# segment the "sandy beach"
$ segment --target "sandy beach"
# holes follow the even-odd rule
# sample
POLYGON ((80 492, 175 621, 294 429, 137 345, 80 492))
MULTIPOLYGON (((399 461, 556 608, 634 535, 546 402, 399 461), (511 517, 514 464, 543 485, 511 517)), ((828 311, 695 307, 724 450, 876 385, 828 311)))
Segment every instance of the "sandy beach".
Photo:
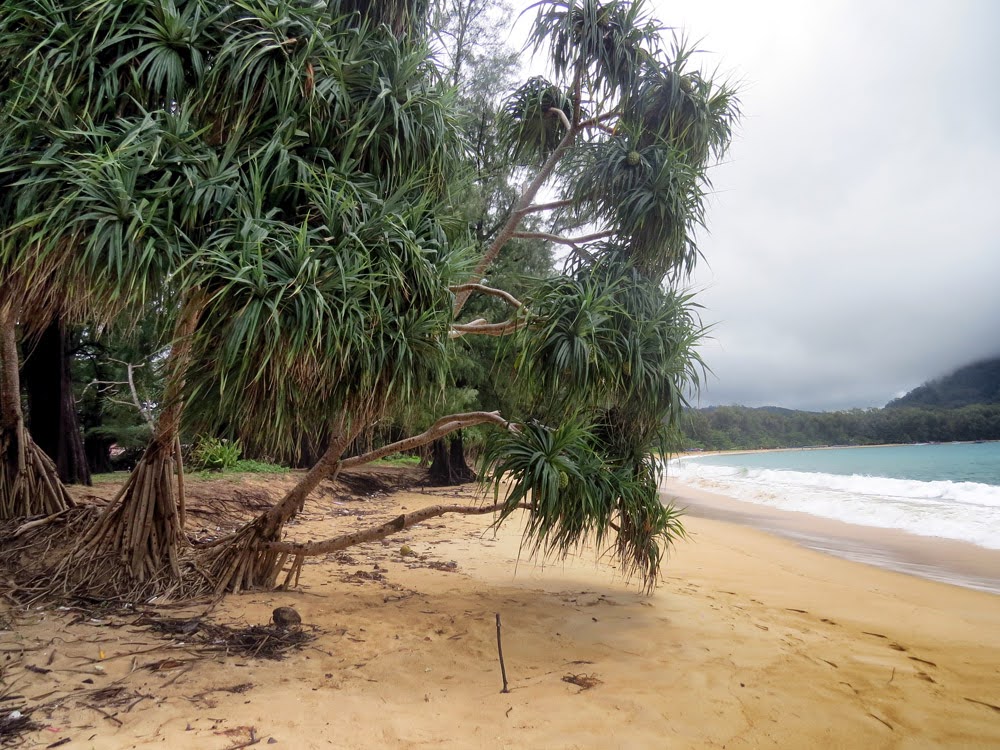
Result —
MULTIPOLYGON (((307 564, 298 590, 228 597, 210 613, 213 622, 263 624, 276 606, 293 606, 318 636, 311 646, 280 661, 193 655, 180 638, 164 641, 147 631, 62 612, 8 610, 0 634, 4 688, 50 706, 33 717, 44 726, 29 737, 29 746, 45 747, 69 737, 68 748, 194 747, 224 750, 258 744, 289 748, 932 748, 996 748, 1000 741, 1000 597, 834 557, 744 525, 692 515, 687 523, 692 538, 676 546, 658 591, 647 597, 620 579, 613 567, 595 563, 592 551, 552 564, 519 559, 519 530, 515 522, 494 535, 483 518, 441 517, 399 536, 307 564), (495 614, 499 612, 510 693, 501 694, 495 614), (125 689, 120 702, 99 704, 93 692, 113 685, 125 689)), ((366 525, 396 511, 441 502, 443 491, 406 491, 345 501, 334 492, 324 493, 289 534, 300 539, 319 538, 336 523, 366 525)))
POLYGON ((931 579, 1000 594, 1000 550, 984 548, 970 543, 938 537, 919 536, 901 530, 859 525, 761 504, 753 503, 693 487, 673 479, 667 479, 664 494, 687 512, 687 516, 725 521, 777 534, 807 547, 851 560, 931 579))

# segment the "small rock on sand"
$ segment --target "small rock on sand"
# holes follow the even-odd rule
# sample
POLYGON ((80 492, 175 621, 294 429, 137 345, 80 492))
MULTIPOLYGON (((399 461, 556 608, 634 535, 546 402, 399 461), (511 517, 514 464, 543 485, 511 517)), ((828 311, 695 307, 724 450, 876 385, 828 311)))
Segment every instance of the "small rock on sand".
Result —
POLYGON ((295 609, 290 607, 279 607, 273 610, 272 619, 275 625, 284 628, 299 626, 302 622, 301 617, 295 609))

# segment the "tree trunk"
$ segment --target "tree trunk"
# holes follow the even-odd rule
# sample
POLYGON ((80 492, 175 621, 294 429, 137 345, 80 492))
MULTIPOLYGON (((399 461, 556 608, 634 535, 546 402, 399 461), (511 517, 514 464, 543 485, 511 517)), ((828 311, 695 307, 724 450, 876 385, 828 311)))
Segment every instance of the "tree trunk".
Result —
MULTIPOLYGON (((481 515, 501 512, 508 507, 502 502, 492 505, 441 505, 429 506, 413 512, 403 514, 385 523, 363 529, 325 540, 305 543, 274 542, 267 545, 270 549, 303 557, 330 553, 343 550, 355 545, 380 540, 435 517, 450 513, 469 515, 481 515)), ((515 507, 520 509, 531 510, 530 504, 522 503, 515 507)))
POLYGON ((22 370, 29 402, 29 423, 31 435, 38 445, 55 462, 61 481, 67 484, 92 484, 78 420, 70 368, 71 359, 68 353, 68 342, 65 326, 61 321, 54 321, 42 332, 26 357, 22 370))
MULTIPOLYGON (((478 282, 485 274, 507 242, 511 239, 530 208, 535 197, 575 139, 578 130, 577 123, 568 123, 562 111, 554 107, 549 111, 551 116, 561 117, 567 127, 567 132, 517 200, 512 211, 470 276, 470 282, 478 282)), ((466 289, 457 293, 453 307, 453 316, 456 320, 471 295, 471 290, 466 289)), ((578 81, 580 73, 576 74, 578 81)))
POLYGON ((214 582, 216 593, 235 592, 257 588, 273 588, 289 554, 267 549, 266 543, 278 540, 284 525, 300 511, 310 493, 327 477, 336 477, 341 467, 341 456, 360 430, 360 426, 351 431, 345 428, 345 420, 342 414, 331 431, 331 442, 320 458, 295 486, 276 504, 217 546, 206 550, 201 567, 209 571, 209 578, 214 582))
POLYGON ((111 446, 115 443, 113 439, 101 436, 88 436, 84 438, 84 448, 89 470, 92 474, 101 473, 109 473, 114 470, 111 462, 110 453, 111 446))
POLYGON ((74 505, 59 478, 54 463, 33 441, 25 428, 21 399, 16 332, 16 313, 4 304, 0 309, 0 519, 58 513, 74 505))
MULTIPOLYGON (((124 486, 90 529, 83 536, 74 554, 82 563, 95 563, 109 552, 116 552, 129 580, 140 583, 156 579, 180 580, 179 547, 183 539, 180 508, 173 488, 176 480, 179 495, 183 486, 178 454, 180 421, 182 416, 184 379, 191 359, 192 337, 204 307, 205 296, 195 290, 185 300, 175 326, 171 349, 166 365, 167 376, 162 409, 157 419, 152 440, 124 486)), ((85 583, 100 586, 107 577, 108 571, 92 564, 81 578, 85 583)))
POLYGON ((337 436, 321 459, 299 483, 275 506, 239 531, 219 551, 209 550, 208 560, 213 580, 218 575, 216 592, 248 590, 254 588, 273 588, 289 556, 293 559, 282 586, 297 583, 305 557, 339 550, 358 544, 383 538, 428 519, 446 513, 481 514, 496 512, 503 508, 503 504, 482 506, 441 505, 402 515, 391 521, 365 530, 350 533, 325 542, 306 544, 283 543, 279 541, 282 526, 297 510, 311 491, 326 477, 336 477, 342 465, 340 456, 356 435, 347 435, 340 429, 337 436))
POLYGON ((275 505, 231 536, 199 551, 196 569, 206 571, 206 578, 214 584, 217 595, 227 591, 235 592, 255 588, 273 588, 290 554, 294 557, 284 585, 297 579, 306 552, 300 555, 277 546, 283 526, 301 509, 307 497, 324 479, 335 478, 341 469, 368 463, 386 455, 414 449, 461 428, 488 423, 498 424, 507 429, 514 429, 498 412, 468 412, 442 417, 424 433, 406 438, 359 456, 342 459, 344 452, 371 421, 364 415, 355 415, 356 421, 348 428, 346 414, 341 414, 331 426, 331 443, 319 460, 293 488, 275 505))
POLYGON ((432 463, 428 473, 428 483, 432 486, 451 486, 476 481, 477 477, 473 469, 468 466, 465 456, 462 433, 460 429, 449 438, 442 438, 432 443, 432 463))

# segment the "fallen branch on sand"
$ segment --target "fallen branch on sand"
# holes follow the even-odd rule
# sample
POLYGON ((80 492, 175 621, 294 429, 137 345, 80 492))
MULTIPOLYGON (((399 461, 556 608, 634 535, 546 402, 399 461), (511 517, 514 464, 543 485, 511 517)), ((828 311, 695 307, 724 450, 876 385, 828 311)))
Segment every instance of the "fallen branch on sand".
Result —
MULTIPOLYGON (((409 513, 402 514, 391 520, 377 526, 345 534, 325 540, 305 543, 279 542, 266 543, 267 550, 303 556, 326 554, 339 551, 358 544, 379 540, 435 517, 450 513, 473 515, 480 515, 499 512, 506 506, 502 503, 492 505, 434 505, 409 513)), ((522 504, 518 508, 529 509, 530 505, 522 504)))
MULTIPOLYGON (((305 557, 333 553, 355 545, 379 540, 435 517, 451 513, 470 515, 480 515, 498 512, 506 507, 503 502, 492 505, 439 505, 429 506, 414 512, 402 514, 391 520, 380 525, 352 532, 325 540, 301 543, 278 541, 266 542, 263 547, 270 552, 282 555, 283 560, 289 556, 294 559, 282 587, 297 584, 305 557)), ((529 504, 519 504, 517 508, 530 509, 529 504)))

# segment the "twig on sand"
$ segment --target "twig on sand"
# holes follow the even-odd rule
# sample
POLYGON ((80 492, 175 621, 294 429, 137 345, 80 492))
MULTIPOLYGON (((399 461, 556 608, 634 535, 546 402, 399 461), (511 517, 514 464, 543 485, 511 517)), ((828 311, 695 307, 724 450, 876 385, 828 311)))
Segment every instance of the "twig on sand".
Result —
POLYGON ((965 697, 964 699, 969 702, 983 706, 991 709, 995 711, 1000 712, 1000 706, 994 704, 979 700, 971 698, 965 697))
POLYGON ((259 743, 263 739, 256 735, 256 731, 254 727, 251 727, 249 733, 249 739, 243 742, 235 744, 224 749, 226 750, 239 750, 259 743))
POLYGON ((500 614, 496 612, 496 627, 497 637, 498 653, 502 676, 503 686, 501 693, 509 693, 508 684, 504 661, 502 650, 501 633, 501 621, 500 614))
POLYGON ((82 702, 79 704, 98 712, 105 718, 115 723, 119 726, 123 726, 123 722, 114 715, 107 712, 98 706, 86 702, 82 702))

